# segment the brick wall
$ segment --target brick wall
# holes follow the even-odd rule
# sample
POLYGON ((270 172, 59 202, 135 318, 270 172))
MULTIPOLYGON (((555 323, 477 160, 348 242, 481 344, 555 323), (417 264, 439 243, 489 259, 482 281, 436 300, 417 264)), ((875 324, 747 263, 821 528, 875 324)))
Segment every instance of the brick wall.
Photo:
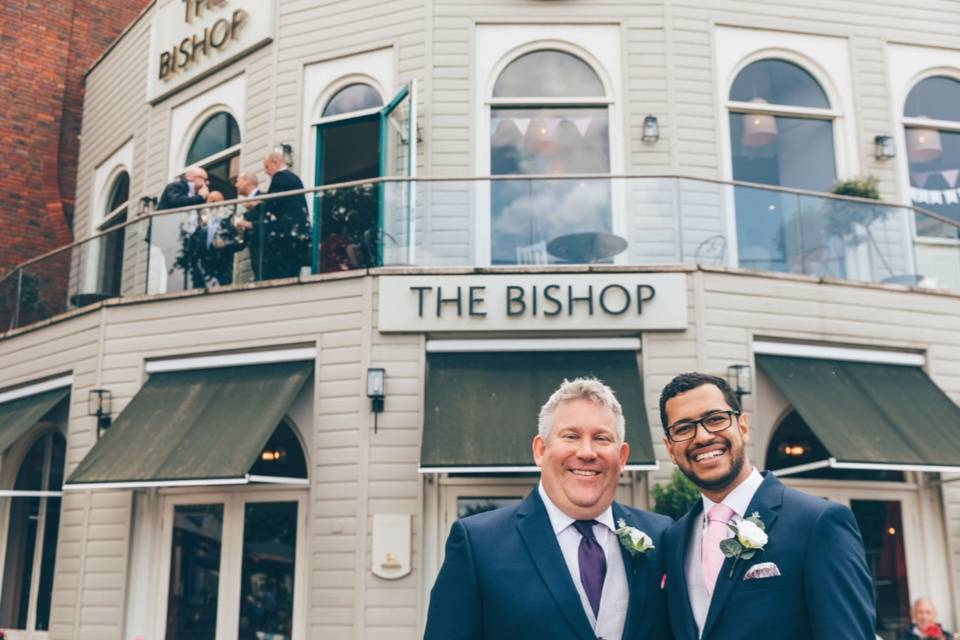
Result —
POLYGON ((0 276, 22 261, 72 241, 72 223, 83 96, 83 73, 149 1, 145 0, 21 0, 0 3, 0 41, 5 62, 0 67, 0 91, 5 97, 0 118, 0 276))

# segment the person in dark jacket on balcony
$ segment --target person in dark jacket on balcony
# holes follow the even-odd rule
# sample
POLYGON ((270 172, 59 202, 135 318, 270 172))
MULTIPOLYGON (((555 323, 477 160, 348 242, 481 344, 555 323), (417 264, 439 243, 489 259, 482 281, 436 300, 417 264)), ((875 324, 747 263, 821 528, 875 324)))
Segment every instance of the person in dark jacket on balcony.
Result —
MULTIPOLYGON (((298 276, 302 266, 309 263, 310 234, 308 225, 306 197, 302 194, 266 200, 262 202, 264 219, 263 242, 262 279, 272 279, 298 276)), ((281 152, 275 151, 265 155, 263 162, 265 171, 271 179, 267 195, 304 189, 304 185, 298 176, 288 168, 281 152)))
POLYGON ((207 172, 202 167, 189 167, 183 175, 166 185, 162 192, 158 205, 157 210, 173 209, 187 206, 204 204, 209 193, 207 172))

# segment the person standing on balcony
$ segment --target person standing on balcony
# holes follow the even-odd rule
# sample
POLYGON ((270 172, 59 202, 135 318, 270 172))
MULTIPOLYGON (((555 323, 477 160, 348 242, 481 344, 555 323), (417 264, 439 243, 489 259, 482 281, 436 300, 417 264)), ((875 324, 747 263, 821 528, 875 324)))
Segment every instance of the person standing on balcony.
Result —
POLYGON ((260 201, 256 200, 256 196, 260 193, 257 172, 247 171, 238 175, 236 184, 238 193, 241 197, 248 201, 244 206, 243 214, 235 215, 233 224, 238 236, 237 245, 244 245, 249 248, 251 265, 254 273, 254 278, 258 281, 262 279, 261 250, 263 239, 261 234, 263 230, 262 223, 264 204, 260 201))
MULTIPOLYGON (((306 198, 302 193, 290 196, 272 199, 263 201, 264 214, 263 253, 262 267, 263 279, 294 277, 298 276, 302 266, 309 263, 310 236, 308 223, 306 198)), ((305 187, 299 177, 288 168, 281 152, 275 151, 265 155, 263 162, 265 171, 271 179, 267 194, 271 194, 301 190, 305 187)))
POLYGON ((200 167, 188 167, 183 175, 166 185, 162 193, 156 210, 163 210, 201 204, 205 203, 209 192, 207 172, 200 167))

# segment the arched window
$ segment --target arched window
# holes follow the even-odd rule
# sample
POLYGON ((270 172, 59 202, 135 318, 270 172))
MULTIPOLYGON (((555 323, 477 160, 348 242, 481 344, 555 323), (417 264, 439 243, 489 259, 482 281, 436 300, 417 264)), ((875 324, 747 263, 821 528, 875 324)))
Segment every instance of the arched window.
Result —
MULTIPOLYGON (((0 586, 0 628, 45 631, 49 629, 52 587, 59 525, 61 498, 57 496, 11 497, 7 521, 6 547, 3 568, 3 580, 0 586)), ((13 486, 15 491, 58 492, 62 487, 65 452, 65 440, 59 432, 48 432, 31 446, 22 461, 13 486)))
MULTIPOLYGON (((767 448, 765 467, 774 471, 829 459, 831 455, 797 411, 787 413, 776 428, 767 448)), ((821 479, 884 481, 904 482, 903 471, 889 471, 845 469, 826 467, 790 475, 790 477, 821 479)))
POLYGON ((220 191, 226 200, 237 197, 235 182, 239 169, 241 136, 236 120, 228 112, 218 112, 210 117, 202 124, 190 145, 185 162, 185 166, 200 165, 207 171, 210 182, 210 191, 220 191))
POLYGON ((364 83, 353 83, 342 88, 333 95, 323 109, 322 117, 326 118, 383 106, 383 101, 378 91, 368 84, 364 83))
MULTIPOLYGON (((124 232, 121 230, 110 233, 103 238, 101 246, 99 277, 97 292, 106 297, 118 296, 121 292, 123 262, 124 232)), ((127 222, 130 179, 128 171, 122 171, 116 176, 109 190, 104 215, 104 221, 98 229, 104 231, 127 222)))
MULTIPOLYGON (((506 66, 495 81, 490 99, 490 166, 492 175, 557 174, 608 174, 610 170, 609 99, 605 86, 597 72, 581 58, 562 50, 542 49, 521 55, 506 66)), ((546 262, 546 244, 560 236, 581 232, 606 233, 611 232, 610 190, 608 180, 557 180, 501 181, 491 184, 491 261, 495 264, 546 262)))
MULTIPOLYGON (((824 90, 810 73, 792 62, 770 58, 756 61, 746 66, 735 78, 728 97, 732 174, 734 180, 823 192, 828 192, 836 178, 834 131, 835 113, 824 90)), ((829 267, 829 272, 816 274, 844 277, 843 249, 825 233, 824 224, 808 206, 802 213, 798 197, 758 189, 736 188, 737 237, 740 266, 775 271, 809 272, 809 265, 816 265, 819 271, 829 267)))
MULTIPOLYGON (((912 202, 917 206, 936 212, 960 223, 960 135, 960 80, 942 75, 929 77, 916 84, 908 95, 904 108, 903 118, 912 202)), ((918 214, 916 221, 918 235, 938 237, 958 238, 957 228, 918 214)))

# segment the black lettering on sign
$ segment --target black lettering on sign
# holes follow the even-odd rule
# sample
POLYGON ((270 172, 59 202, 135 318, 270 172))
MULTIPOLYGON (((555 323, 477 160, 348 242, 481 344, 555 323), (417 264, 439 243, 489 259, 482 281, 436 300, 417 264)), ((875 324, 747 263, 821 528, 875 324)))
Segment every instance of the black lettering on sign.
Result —
POLYGON ((587 290, 588 292, 586 296, 574 297, 574 289, 572 285, 568 287, 568 315, 573 315, 574 311, 574 304, 578 302, 586 302, 588 306, 588 313, 591 317, 593 314, 593 285, 588 285, 587 290))
POLYGON ((411 291, 418 291, 418 315, 422 318, 424 314, 424 292, 429 291, 433 288, 430 287, 410 287, 411 291))
POLYGON ((443 298, 442 287, 437 286, 436 316, 439 318, 442 314, 442 308, 444 304, 455 304, 456 306, 458 317, 462 316, 461 286, 456 286, 456 295, 451 298, 443 298))
POLYGON ((507 315, 511 317, 523 314, 526 309, 526 304, 524 300, 524 291, 522 287, 518 286, 507 286, 506 291, 506 303, 507 315))
POLYGON ((603 288, 599 295, 599 303, 604 312, 613 315, 620 315, 626 312, 631 304, 631 296, 629 291, 624 287, 618 284, 611 284, 603 288), (612 290, 621 292, 618 294, 614 293, 608 297, 608 293, 612 290), (615 307, 618 297, 621 304, 619 309, 615 307), (612 297, 614 307, 609 304, 612 297))
POLYGON ((649 285, 637 285, 637 309, 638 315, 642 314, 642 307, 643 303, 652 300, 655 296, 655 290, 653 286, 649 285))
POLYGON ((552 291, 560 291, 560 285, 555 284, 551 284, 544 287, 544 298, 547 302, 551 302, 554 306, 552 310, 544 309, 544 316, 554 316, 559 315, 562 311, 562 303, 560 299, 552 295, 552 291))
POLYGON ((484 304, 483 294, 485 290, 485 286, 469 286, 469 297, 468 312, 471 317, 485 317, 488 312, 477 309, 479 306, 484 304))

